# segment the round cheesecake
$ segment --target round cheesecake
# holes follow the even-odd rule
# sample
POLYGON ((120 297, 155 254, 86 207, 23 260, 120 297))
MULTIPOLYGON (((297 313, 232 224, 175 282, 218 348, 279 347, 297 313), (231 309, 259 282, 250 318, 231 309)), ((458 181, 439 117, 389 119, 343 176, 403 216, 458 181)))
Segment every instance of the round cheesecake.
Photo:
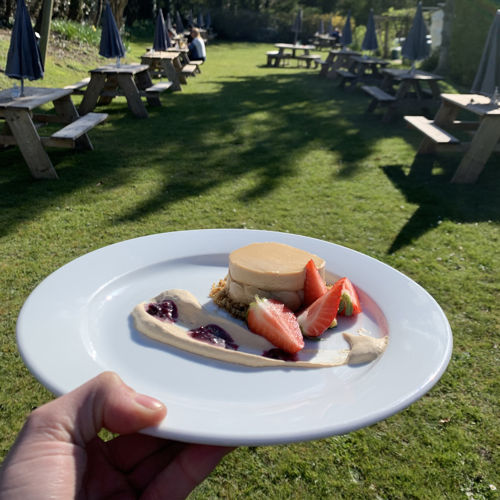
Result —
POLYGON ((322 258, 308 252, 285 244, 273 242, 264 242, 247 245, 230 253, 229 258, 228 274, 225 279, 223 291, 224 298, 229 300, 232 305, 248 306, 257 296, 276 299, 295 311, 301 307, 303 300, 303 293, 305 277, 305 267, 308 261, 312 259, 321 276, 325 278, 325 262, 322 258))

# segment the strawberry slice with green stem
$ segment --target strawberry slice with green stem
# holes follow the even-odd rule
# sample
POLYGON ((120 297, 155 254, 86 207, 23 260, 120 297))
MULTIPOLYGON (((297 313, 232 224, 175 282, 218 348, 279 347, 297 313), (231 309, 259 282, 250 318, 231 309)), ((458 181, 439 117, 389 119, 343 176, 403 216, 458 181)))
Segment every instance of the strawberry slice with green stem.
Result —
POLYGON ((250 330, 255 333, 265 338, 275 346, 289 353, 294 354, 301 350, 304 346, 304 340, 295 314, 282 303, 272 299, 262 298, 255 296, 255 301, 250 304, 247 315, 247 323, 250 330))
POLYGON ((358 314, 363 311, 362 310, 359 298, 357 293, 351 281, 347 277, 343 277, 336 282, 341 288, 341 298, 339 308, 339 315, 350 316, 358 314))
POLYGON ((329 290, 310 305, 296 317, 304 336, 311 337, 317 337, 323 334, 335 322, 338 311, 341 298, 341 285, 335 283, 329 290))

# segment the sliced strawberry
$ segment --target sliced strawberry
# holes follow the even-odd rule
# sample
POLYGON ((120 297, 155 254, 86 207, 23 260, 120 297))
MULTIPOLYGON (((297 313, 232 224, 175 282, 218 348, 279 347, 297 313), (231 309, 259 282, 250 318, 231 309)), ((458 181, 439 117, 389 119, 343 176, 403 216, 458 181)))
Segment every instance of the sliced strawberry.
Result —
POLYGON ((305 268, 304 297, 304 306, 308 306, 316 300, 327 292, 327 288, 325 283, 318 270, 312 258, 307 264, 305 268))
POLYGON ((309 306, 297 317, 298 322, 302 331, 305 336, 316 337, 322 335, 332 324, 336 318, 341 298, 341 286, 336 284, 328 290, 328 291, 309 306))
POLYGON ((341 288, 341 299, 339 307, 339 314, 343 315, 348 316, 359 314, 362 310, 358 295, 351 281, 348 278, 344 277, 337 281, 337 282, 341 288))
POLYGON ((293 354, 301 350, 304 346, 304 341, 301 331, 294 313, 283 304, 277 301, 270 299, 256 297, 256 300, 250 304, 247 316, 247 322, 250 330, 255 333, 264 337, 275 346, 285 351, 293 354))

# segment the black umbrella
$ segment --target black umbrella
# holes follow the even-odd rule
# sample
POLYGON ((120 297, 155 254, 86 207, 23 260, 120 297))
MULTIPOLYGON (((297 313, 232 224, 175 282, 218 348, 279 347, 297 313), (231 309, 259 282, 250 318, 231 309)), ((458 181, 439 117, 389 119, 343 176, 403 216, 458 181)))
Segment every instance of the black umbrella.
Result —
POLYGON ((202 13, 199 13, 197 17, 197 23, 199 28, 203 28, 204 26, 204 21, 202 13))
POLYGON ((184 31, 184 26, 179 11, 177 11, 176 14, 176 26, 177 32, 178 34, 182 34, 184 31))
POLYGON ((424 21, 422 13, 422 5, 420 1, 417 6, 417 10, 407 37, 402 48, 402 56, 412 61, 412 72, 415 66, 415 61, 425 59, 429 54, 429 46, 427 42, 427 28, 424 21))
POLYGON ((378 42, 375 27, 374 16, 373 9, 370 10, 368 21, 365 35, 362 44, 362 50, 373 51, 378 49, 378 42))
POLYGON ((17 5, 14 25, 12 30, 10 44, 7 56, 7 60, 5 69, 5 73, 8 77, 21 80, 21 96, 24 95, 24 77, 31 81, 43 78, 44 72, 40 50, 32 27, 30 18, 24 0, 18 0, 17 5))
POLYGON ((209 12, 208 11, 205 17, 205 25, 207 29, 211 27, 211 17, 209 12))
POLYGON ((160 8, 157 16, 154 34, 153 50, 158 51, 165 51, 171 46, 169 37, 167 31, 165 21, 163 16, 162 9, 160 8))
POLYGON ((351 45, 352 41, 352 37, 351 20, 351 13, 349 10, 348 13, 345 24, 342 31, 342 35, 341 42, 343 46, 351 45))
POLYGON ((299 10, 295 18, 294 24, 293 25, 292 30, 294 33, 294 43, 297 43, 299 33, 302 31, 302 9, 299 9, 299 10))
POLYGON ((500 10, 497 10, 495 17, 489 31, 475 78, 472 87, 472 91, 488 95, 493 97, 500 86, 500 10))
POLYGON ((125 48, 122 42, 109 2, 106 2, 106 4, 102 21, 102 30, 100 44, 99 54, 107 58, 117 58, 117 65, 119 66, 121 58, 125 56, 125 48))

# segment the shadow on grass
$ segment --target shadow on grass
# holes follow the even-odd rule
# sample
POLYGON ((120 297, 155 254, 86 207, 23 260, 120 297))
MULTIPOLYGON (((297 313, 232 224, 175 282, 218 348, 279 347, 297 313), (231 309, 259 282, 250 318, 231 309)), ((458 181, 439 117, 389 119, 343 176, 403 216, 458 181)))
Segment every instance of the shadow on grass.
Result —
POLYGON ((460 155, 444 155, 440 156, 417 156, 408 174, 402 165, 394 165, 383 167, 384 172, 396 187, 402 192, 409 203, 417 204, 418 208, 397 235, 388 250, 388 254, 392 254, 405 246, 410 244, 428 231, 438 226, 442 221, 449 220, 454 222, 469 223, 500 220, 500 171, 498 167, 498 157, 493 156, 488 163, 478 181, 474 184, 453 184, 449 182, 460 161, 460 155))
POLYGON ((124 98, 97 110, 109 113, 108 121, 90 133, 95 150, 90 153, 51 149, 49 155, 60 177, 54 181, 33 181, 17 147, 1 153, 3 166, 0 170, 0 206, 5 216, 1 231, 5 235, 21 222, 35 217, 46 209, 59 203, 69 203, 63 199, 87 186, 100 186, 104 190, 132 181, 140 169, 152 168, 159 188, 149 198, 121 217, 122 221, 133 220, 158 211, 179 200, 199 195, 215 186, 251 172, 256 174, 257 184, 241 196, 248 201, 265 195, 274 189, 295 170, 293 159, 316 147, 336 152, 342 165, 340 175, 349 176, 355 172, 359 161, 369 155, 380 136, 368 133, 364 141, 360 139, 366 100, 338 90, 329 82, 319 79, 317 72, 292 73, 282 71, 255 76, 238 76, 204 82, 204 75, 190 80, 188 85, 197 87, 195 93, 179 92, 162 97, 163 107, 148 109, 150 117, 145 120, 134 119, 128 112, 124 98), (205 86, 210 86, 210 91, 204 92, 205 86))

